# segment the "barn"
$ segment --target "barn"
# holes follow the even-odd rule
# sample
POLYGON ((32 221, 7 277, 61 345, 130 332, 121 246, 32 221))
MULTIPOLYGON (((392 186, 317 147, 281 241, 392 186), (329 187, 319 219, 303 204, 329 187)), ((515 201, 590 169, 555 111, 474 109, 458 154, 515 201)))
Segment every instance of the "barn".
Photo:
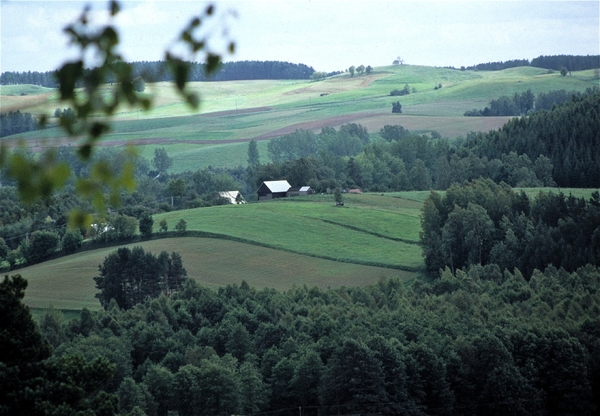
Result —
POLYGON ((258 200, 269 200, 277 198, 282 198, 287 196, 287 193, 291 186, 286 180, 281 180, 277 181, 266 181, 261 184, 257 191, 258 200))

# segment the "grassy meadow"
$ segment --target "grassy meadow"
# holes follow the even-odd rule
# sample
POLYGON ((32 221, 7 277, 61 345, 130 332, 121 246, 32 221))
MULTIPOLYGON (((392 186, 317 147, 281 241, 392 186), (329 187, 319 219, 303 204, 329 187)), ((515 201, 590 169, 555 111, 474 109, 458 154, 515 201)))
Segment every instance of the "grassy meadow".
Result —
POLYGON ((392 203, 387 207, 353 204, 353 197, 345 197, 345 207, 336 207, 332 196, 323 196, 323 201, 316 202, 291 198, 263 203, 202 208, 158 214, 154 216, 155 224, 165 218, 171 230, 180 219, 186 220, 187 229, 224 235, 252 243, 300 254, 340 261, 376 265, 415 271, 420 268, 422 261, 420 248, 417 244, 420 225, 418 204, 397 198, 386 198, 392 203))
MULTIPOLYGON (((511 95, 530 89, 535 93, 561 89, 582 91, 598 84, 592 70, 575 72, 565 78, 556 72, 530 67, 513 68, 501 71, 462 71, 443 68, 404 65, 373 68, 372 74, 351 76, 345 73, 317 82, 306 80, 268 80, 190 83, 191 89, 199 93, 201 100, 200 110, 194 113, 182 102, 170 82, 148 83, 144 94, 153 98, 153 110, 146 112, 124 108, 115 116, 111 132, 102 139, 102 145, 121 146, 134 140, 142 156, 151 158, 155 147, 164 147, 174 160, 173 173, 207 167, 234 167, 246 164, 247 141, 258 140, 261 161, 268 162, 266 140, 303 128, 318 131, 324 126, 337 127, 350 122, 363 124, 376 140, 380 128, 387 124, 400 124, 409 130, 421 132, 436 131, 448 138, 462 137, 470 131, 487 131, 499 128, 507 121, 508 117, 463 117, 464 111, 487 106, 490 100, 503 95, 511 95), (394 89, 402 89, 406 83, 417 92, 401 97, 390 97, 389 92, 394 89), (403 114, 391 114, 391 104, 399 100, 403 107, 403 114), (442 88, 434 89, 440 83, 442 88)), ((62 107, 56 90, 28 85, 0 87, 0 111, 18 110, 52 116, 56 108, 62 107)), ((68 142, 57 128, 11 136, 3 140, 22 139, 37 148, 68 142)))
MULTIPOLYGON (((360 286, 376 283, 379 279, 395 276, 405 279, 412 278, 422 262, 421 251, 418 244, 420 202, 395 195, 366 194, 345 196, 345 207, 336 207, 331 196, 301 197, 278 201, 232 206, 221 206, 173 212, 154 216, 155 230, 161 219, 166 218, 171 230, 181 217, 187 222, 187 230, 211 232, 225 238, 182 237, 158 239, 128 244, 129 247, 139 245, 156 254, 163 251, 180 253, 188 275, 205 285, 214 288, 246 280, 252 287, 269 287, 281 290, 303 285, 321 287, 360 286)), ((119 246, 85 251, 15 271, 30 281, 24 302, 34 308, 54 307, 60 309, 99 308, 93 278, 104 258, 119 246)))
MULTIPOLYGON (((162 251, 178 252, 181 256, 188 275, 207 287, 216 288, 231 284, 239 284, 243 279, 252 287, 262 288, 266 287, 282 290, 304 285, 321 288, 347 286, 362 286, 375 283, 382 278, 397 277, 408 279, 413 277, 414 273, 393 269, 336 262, 238 242, 211 238, 180 237, 154 240, 130 244, 126 247, 140 246, 156 255, 162 251)), ((98 275, 98 267, 108 255, 118 247, 111 247, 84 252, 57 259, 15 271, 27 279, 29 283, 24 301, 31 308, 41 308, 52 307, 63 310, 90 309, 100 309, 100 303, 94 296, 96 292, 93 276, 98 275)))

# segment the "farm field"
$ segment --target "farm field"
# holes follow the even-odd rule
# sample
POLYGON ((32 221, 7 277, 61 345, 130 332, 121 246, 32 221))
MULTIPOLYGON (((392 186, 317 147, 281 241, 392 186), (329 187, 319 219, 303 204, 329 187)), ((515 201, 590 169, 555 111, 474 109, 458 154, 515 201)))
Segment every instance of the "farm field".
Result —
MULTIPOLYGON (((420 226, 419 213, 421 202, 403 198, 398 194, 383 195, 377 194, 345 195, 345 207, 335 207, 332 196, 299 197, 278 201, 232 206, 222 206, 179 211, 154 216, 156 230, 158 222, 166 218, 171 230, 181 217, 187 222, 187 230, 209 232, 222 238, 203 238, 196 236, 158 239, 128 244, 129 247, 139 245, 156 254, 163 251, 180 253, 189 276, 209 287, 214 288, 245 280, 253 287, 268 287, 283 290, 302 285, 321 287, 360 286, 374 283, 381 278, 396 276, 406 279, 414 277, 422 262, 421 250, 417 243, 420 226)), ((92 250, 52 260, 15 271, 30 281, 25 300, 30 307, 41 308, 52 306, 58 309, 100 308, 100 303, 94 298, 95 290, 93 278, 98 272, 98 267, 109 253, 116 250, 117 246, 92 250)))
POLYGON ((355 195, 346 195, 344 207, 336 207, 331 194, 303 199, 291 198, 260 203, 202 208, 158 214, 154 218, 156 224, 165 218, 171 230, 180 219, 186 220, 187 229, 218 234, 277 249, 328 259, 416 271, 422 265, 421 250, 417 244, 420 225, 419 215, 420 203, 399 198, 355 195), (374 198, 382 199, 383 204, 379 205, 374 198))
MULTIPOLYGON (((380 279, 395 276, 406 280, 414 277, 415 273, 394 269, 336 262, 238 242, 211 238, 183 237, 161 239, 129 244, 126 247, 140 246, 156 255, 162 251, 180 253, 188 275, 204 285, 213 289, 231 284, 239 284, 243 279, 252 287, 262 288, 267 287, 283 291, 296 286, 306 285, 310 287, 316 286, 320 288, 347 286, 362 286, 376 283, 380 279)), ((116 246, 67 256, 15 271, 27 279, 29 283, 24 301, 31 308, 45 308, 51 306, 57 309, 69 310, 86 308, 91 309, 100 309, 100 303, 94 296, 96 291, 93 279, 98 273, 98 267, 107 255, 116 250, 116 246)))
MULTIPOLYGON (((319 131, 323 127, 337 127, 347 123, 359 123, 366 127, 374 140, 378 139, 378 131, 385 125, 400 124, 411 131, 424 132, 436 131, 448 138, 464 136, 470 131, 486 131, 498 129, 507 121, 508 117, 463 117, 465 111, 486 106, 491 99, 531 89, 534 94, 559 89, 582 91, 597 84, 593 71, 578 71, 567 77, 542 69, 529 67, 513 68, 501 71, 461 71, 442 68, 402 65, 375 68, 371 74, 351 77, 343 74, 316 82, 305 80, 204 82, 190 84, 191 88, 201 95, 200 112, 193 112, 181 102, 170 83, 147 84, 144 94, 153 97, 154 108, 148 112, 124 109, 115 116, 111 132, 103 138, 101 145, 110 146, 136 145, 141 156, 151 158, 156 147, 164 147, 174 160, 173 173, 210 166, 231 168, 246 164, 247 141, 258 140, 261 161, 269 162, 266 146, 267 140, 301 129, 319 131), (389 92, 407 84, 417 92, 401 97, 390 97, 389 92), (391 114, 392 101, 401 101, 403 114, 391 114), (442 88, 433 90, 440 83, 442 88)), ((0 111, 18 110, 53 116, 55 109, 61 107, 56 90, 28 85, 0 87, 0 111)), ((33 149, 68 143, 56 127, 3 138, 3 142, 14 146, 20 138, 33 149)))

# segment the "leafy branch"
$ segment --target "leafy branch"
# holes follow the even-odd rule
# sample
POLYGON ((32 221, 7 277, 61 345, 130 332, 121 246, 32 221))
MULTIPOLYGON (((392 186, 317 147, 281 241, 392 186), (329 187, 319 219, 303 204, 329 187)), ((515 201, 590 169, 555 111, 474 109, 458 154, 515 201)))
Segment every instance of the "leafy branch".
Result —
MULTIPOLYGON (((63 64, 56 72, 61 102, 67 104, 74 112, 75 117, 59 116, 59 124, 70 140, 76 142, 78 156, 90 166, 88 176, 75 178, 75 191, 82 197, 91 202, 97 215, 103 216, 107 208, 107 203, 118 205, 121 191, 134 189, 134 163, 135 151, 129 147, 126 151, 126 161, 118 171, 105 161, 92 161, 93 151, 101 137, 110 131, 110 120, 117 110, 123 106, 146 111, 152 108, 152 99, 135 91, 135 74, 133 66, 125 62, 117 50, 120 40, 117 27, 112 24, 113 18, 122 10, 119 2, 112 0, 109 4, 108 11, 110 19, 107 25, 96 28, 90 24, 90 7, 86 7, 78 19, 64 29, 72 44, 79 48, 78 58, 63 64), (94 62, 91 68, 86 68, 86 62, 91 56, 94 62)), ((3 144, 0 148, 0 165, 16 183, 22 201, 30 203, 40 198, 48 198, 58 189, 64 187, 73 174, 68 164, 56 162, 55 149, 46 150, 35 160, 26 159, 19 151, 11 151, 3 144)), ((189 61, 202 51, 206 74, 214 73, 222 63, 221 54, 207 47, 211 31, 200 32, 200 28, 215 15, 215 6, 209 5, 200 16, 194 17, 183 30, 172 47, 182 44, 189 57, 188 61, 170 49, 165 52, 166 68, 173 73, 175 88, 192 109, 197 109, 200 103, 199 97, 188 89, 189 61)), ((89 225, 92 220, 91 213, 75 210, 70 214, 70 225, 77 227, 89 225)), ((227 52, 234 53, 235 43, 229 40, 227 52)), ((43 116, 40 123, 47 124, 48 118, 43 116)))

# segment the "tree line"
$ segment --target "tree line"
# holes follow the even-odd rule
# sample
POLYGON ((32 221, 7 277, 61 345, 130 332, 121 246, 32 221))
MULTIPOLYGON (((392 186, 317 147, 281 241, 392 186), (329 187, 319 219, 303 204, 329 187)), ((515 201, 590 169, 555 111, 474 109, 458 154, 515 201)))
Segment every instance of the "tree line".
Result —
POLYGON ((29 113, 23 113, 18 110, 16 111, 11 111, 0 114, 0 137, 9 136, 15 134, 36 130, 43 128, 35 117, 29 113))
MULTIPOLYGON (((277 61, 237 61, 222 63, 217 71, 207 76, 207 63, 188 62, 187 81, 219 81, 242 80, 271 79, 309 79, 315 69, 304 64, 299 64, 277 61)), ((8 71, 0 74, 0 85, 30 84, 53 88, 57 88, 59 85, 56 71, 38 72, 14 72, 8 71)), ((173 74, 167 70, 167 63, 163 61, 139 61, 126 64, 131 66, 135 78, 140 77, 147 82, 174 81, 173 74)), ((115 80, 108 79, 108 82, 115 82, 115 80)), ((118 66, 119 62, 112 65, 118 66)), ((91 71, 90 68, 84 71, 91 71)))
POLYGON ((591 69, 600 68, 600 55, 558 55, 546 56, 542 55, 534 58, 530 61, 526 59, 520 59, 496 62, 483 63, 466 67, 469 70, 479 70, 496 71, 511 68, 525 66, 529 66, 553 70, 560 70, 565 67, 570 71, 577 71, 591 69))
POLYGON ((567 92, 566 90, 551 90, 546 93, 541 92, 536 96, 532 93, 530 89, 521 93, 515 93, 512 97, 504 96, 491 100, 488 108, 487 106, 482 110, 475 109, 466 111, 464 116, 523 116, 532 111, 549 110, 555 105, 560 105, 569 102, 573 96, 589 95, 599 91, 597 86, 593 88, 589 88, 583 93, 576 91, 567 92))
POLYGON ((510 120, 500 129, 486 133, 478 133, 469 135, 464 147, 477 156, 495 159, 512 152, 534 159, 543 155, 549 159, 553 167, 552 176, 557 185, 563 187, 572 187, 595 188, 600 187, 600 176, 597 171, 600 164, 600 115, 598 111, 600 104, 600 92, 574 96, 570 102, 553 108, 549 111, 544 110, 535 112, 526 117, 514 118, 510 120))
POLYGON ((571 272, 588 263, 600 267, 600 195, 596 190, 588 201, 559 193, 541 192, 532 201, 522 190, 519 194, 504 184, 497 185, 488 179, 481 179, 459 185, 454 183, 443 195, 432 193, 424 203, 421 220, 422 231, 420 236, 427 272, 439 276, 439 270, 449 267, 452 271, 474 265, 496 264, 503 270, 519 269, 527 279, 536 270, 543 270, 550 265, 571 272))

